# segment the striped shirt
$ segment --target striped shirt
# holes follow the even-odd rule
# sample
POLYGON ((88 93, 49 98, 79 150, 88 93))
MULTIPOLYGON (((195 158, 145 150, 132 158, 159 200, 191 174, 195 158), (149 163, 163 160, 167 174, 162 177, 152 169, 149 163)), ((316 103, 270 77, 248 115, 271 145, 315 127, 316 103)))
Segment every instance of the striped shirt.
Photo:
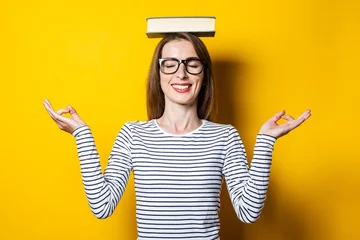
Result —
POLYGON ((99 157, 92 134, 88 126, 80 127, 73 132, 77 146, 81 169, 82 179, 89 204, 94 215, 98 218, 105 218, 111 215, 124 192, 131 170, 134 174, 136 198, 136 212, 138 236, 137 240, 152 240, 156 239, 167 240, 181 239, 194 240, 218 240, 220 226, 218 214, 220 209, 220 195, 223 178, 225 179, 230 198, 238 218, 243 222, 251 223, 257 220, 263 208, 268 186, 273 147, 276 138, 263 134, 257 134, 253 160, 249 169, 243 143, 237 131, 233 126, 214 123, 203 119, 202 124, 198 129, 186 134, 170 134, 161 129, 156 120, 141 122, 128 122, 121 129, 117 136, 111 152, 105 172, 101 172, 99 157))

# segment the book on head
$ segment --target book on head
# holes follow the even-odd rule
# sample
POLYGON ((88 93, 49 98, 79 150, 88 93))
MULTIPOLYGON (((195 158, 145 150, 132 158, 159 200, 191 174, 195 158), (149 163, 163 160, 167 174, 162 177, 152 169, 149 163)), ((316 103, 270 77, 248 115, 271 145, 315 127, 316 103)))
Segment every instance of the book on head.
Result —
POLYGON ((156 38, 163 37, 167 33, 186 32, 191 33, 199 37, 214 37, 215 33, 215 16, 173 16, 171 17, 149 17, 145 20, 147 20, 147 31, 146 33, 149 38, 156 38))

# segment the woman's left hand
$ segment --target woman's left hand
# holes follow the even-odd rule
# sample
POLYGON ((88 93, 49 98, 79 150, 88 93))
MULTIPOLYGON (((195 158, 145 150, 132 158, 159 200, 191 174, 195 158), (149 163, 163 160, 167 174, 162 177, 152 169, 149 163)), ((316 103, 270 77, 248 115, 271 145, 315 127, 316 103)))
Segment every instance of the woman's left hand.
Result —
POLYGON ((307 110, 302 113, 297 119, 295 119, 289 115, 285 115, 285 110, 282 111, 276 114, 264 124, 261 128, 259 132, 259 134, 265 134, 270 135, 276 138, 278 138, 287 134, 291 131, 299 126, 307 119, 311 116, 311 110, 307 110), (279 125, 276 123, 282 118, 288 121, 287 122, 279 125))

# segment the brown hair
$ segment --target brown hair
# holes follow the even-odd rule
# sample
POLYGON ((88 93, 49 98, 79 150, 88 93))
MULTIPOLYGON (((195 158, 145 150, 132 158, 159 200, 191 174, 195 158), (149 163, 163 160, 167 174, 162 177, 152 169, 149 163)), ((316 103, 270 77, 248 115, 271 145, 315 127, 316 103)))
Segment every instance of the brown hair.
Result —
POLYGON ((162 51, 165 44, 172 41, 181 39, 189 41, 193 46, 199 58, 205 61, 204 75, 203 84, 197 99, 197 112, 200 119, 212 120, 214 114, 215 106, 214 81, 210 56, 204 43, 199 38, 192 34, 188 33, 169 33, 158 43, 153 56, 147 80, 147 111, 149 120, 160 118, 163 114, 165 107, 165 100, 163 92, 160 85, 160 76, 158 59, 161 58, 162 51))

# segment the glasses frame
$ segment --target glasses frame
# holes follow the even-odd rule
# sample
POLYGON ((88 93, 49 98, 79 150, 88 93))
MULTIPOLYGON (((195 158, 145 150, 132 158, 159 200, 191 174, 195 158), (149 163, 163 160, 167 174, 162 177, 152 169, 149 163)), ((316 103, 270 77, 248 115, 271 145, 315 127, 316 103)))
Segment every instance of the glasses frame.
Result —
POLYGON ((186 72, 192 75, 198 75, 202 73, 205 67, 205 61, 198 58, 192 57, 194 58, 188 58, 184 60, 180 60, 176 58, 160 58, 159 61, 159 68, 162 73, 168 75, 173 74, 177 72, 179 68, 181 63, 183 63, 185 68, 186 72), (175 71, 171 73, 166 73, 162 71, 161 66, 162 62, 166 60, 170 60, 177 61, 178 63, 177 67, 175 71), (190 73, 187 68, 187 62, 191 61, 193 60, 197 60, 201 62, 202 64, 202 68, 200 72, 195 74, 194 73, 190 73))

